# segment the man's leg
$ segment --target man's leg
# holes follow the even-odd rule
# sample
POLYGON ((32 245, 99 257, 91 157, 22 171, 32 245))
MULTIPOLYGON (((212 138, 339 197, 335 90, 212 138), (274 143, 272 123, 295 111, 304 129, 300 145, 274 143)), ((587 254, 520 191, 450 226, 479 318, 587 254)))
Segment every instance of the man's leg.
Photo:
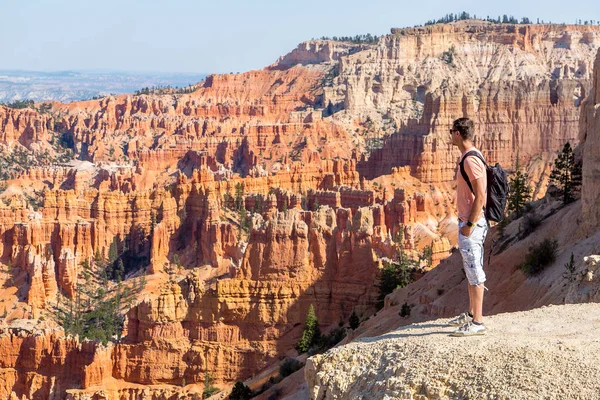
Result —
POLYGON ((475 309, 474 302, 475 294, 473 288, 475 287, 469 283, 467 279, 468 292, 469 300, 469 313, 474 316, 475 315, 474 313, 475 309))
POLYGON ((473 321, 479 323, 483 323, 483 317, 482 313, 484 292, 485 288, 483 282, 482 284, 470 286, 470 292, 472 292, 471 298, 472 300, 471 305, 474 309, 471 312, 473 316, 473 321))
MULTIPOLYGON (((470 324, 466 324, 453 333, 453 336, 466 336, 474 334, 485 334, 485 328, 482 324, 483 320, 482 309, 483 309, 484 283, 487 279, 483 270, 484 250, 483 244, 488 230, 485 221, 478 221, 470 236, 466 237, 459 233, 459 248, 463 261, 463 266, 467 279, 469 302, 469 313, 471 314, 472 320, 477 326, 470 324)), ((469 318, 463 318, 468 321, 469 318)))
POLYGON ((472 313, 473 317, 472 322, 468 322, 466 323, 450 334, 450 336, 463 336, 482 335, 486 334, 486 328, 483 324, 482 310, 483 298, 485 289, 483 283, 475 285, 469 285, 469 289, 470 302, 472 309, 472 313))

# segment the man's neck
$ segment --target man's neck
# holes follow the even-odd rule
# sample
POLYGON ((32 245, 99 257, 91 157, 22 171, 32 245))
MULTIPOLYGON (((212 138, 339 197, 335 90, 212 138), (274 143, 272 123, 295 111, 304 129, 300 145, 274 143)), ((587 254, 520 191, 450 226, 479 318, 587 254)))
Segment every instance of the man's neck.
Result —
POLYGON ((463 154, 468 151, 475 147, 471 141, 463 141, 465 142, 460 142, 459 141, 458 146, 461 152, 461 154, 463 154))

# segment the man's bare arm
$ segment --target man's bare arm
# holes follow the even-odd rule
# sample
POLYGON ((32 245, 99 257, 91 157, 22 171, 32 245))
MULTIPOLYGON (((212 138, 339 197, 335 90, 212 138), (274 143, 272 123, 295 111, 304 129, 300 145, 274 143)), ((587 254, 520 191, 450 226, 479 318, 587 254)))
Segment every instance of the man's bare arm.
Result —
POLYGON ((482 210, 485 203, 486 195, 486 179, 482 177, 470 182, 473 188, 475 199, 469 216, 469 220, 474 223, 480 219, 482 215, 482 210))

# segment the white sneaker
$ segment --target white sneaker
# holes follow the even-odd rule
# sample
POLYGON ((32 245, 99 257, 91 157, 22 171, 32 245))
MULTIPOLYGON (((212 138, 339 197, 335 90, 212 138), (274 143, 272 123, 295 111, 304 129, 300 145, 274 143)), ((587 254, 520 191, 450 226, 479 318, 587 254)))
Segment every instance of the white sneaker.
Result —
POLYGON ((472 322, 468 322, 459 328, 454 332, 450 334, 450 336, 461 337, 468 336, 481 335, 485 335, 487 330, 483 324, 475 324, 472 322))
POLYGON ((463 313, 451 320, 446 323, 450 326, 462 326, 466 324, 467 323, 472 321, 472 317, 470 317, 467 312, 463 313))

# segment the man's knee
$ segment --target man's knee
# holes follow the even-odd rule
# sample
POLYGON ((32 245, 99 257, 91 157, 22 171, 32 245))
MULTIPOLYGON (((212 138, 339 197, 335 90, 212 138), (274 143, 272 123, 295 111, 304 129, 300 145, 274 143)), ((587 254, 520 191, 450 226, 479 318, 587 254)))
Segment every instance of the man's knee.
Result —
POLYGON ((469 286, 474 288, 477 289, 484 290, 488 290, 488 289, 485 285, 485 281, 482 281, 482 282, 474 284, 473 285, 470 281, 469 284, 469 286))

